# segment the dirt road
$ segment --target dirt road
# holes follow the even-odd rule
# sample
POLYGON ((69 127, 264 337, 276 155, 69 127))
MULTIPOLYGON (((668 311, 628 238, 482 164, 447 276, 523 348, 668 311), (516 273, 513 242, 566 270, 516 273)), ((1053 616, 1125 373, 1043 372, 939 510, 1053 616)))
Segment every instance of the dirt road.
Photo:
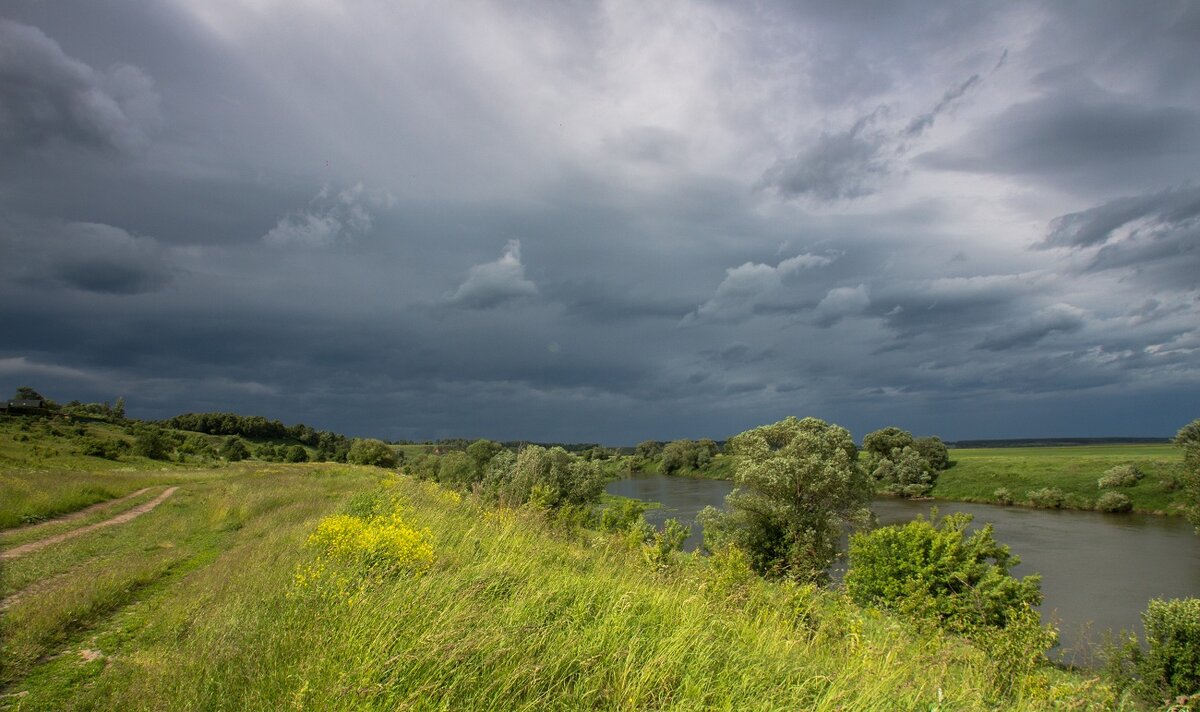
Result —
MULTIPOLYGON (((28 554, 46 547, 96 530, 101 528, 124 523, 132 520, 143 514, 152 510, 169 497, 177 490, 178 486, 171 486, 154 499, 130 509, 112 518, 25 544, 0 552, 0 560, 13 559, 28 554)), ((85 515, 78 512, 53 521, 60 522, 70 518, 78 518, 85 515)), ((132 497, 146 490, 141 490, 124 498, 132 497)))

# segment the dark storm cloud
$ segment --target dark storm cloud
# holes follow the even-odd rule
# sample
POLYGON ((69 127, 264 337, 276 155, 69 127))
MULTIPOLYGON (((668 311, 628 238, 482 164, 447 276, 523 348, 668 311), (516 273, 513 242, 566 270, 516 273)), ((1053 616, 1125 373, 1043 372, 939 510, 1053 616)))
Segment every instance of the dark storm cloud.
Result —
POLYGON ((893 423, 950 437, 1061 434, 1060 422, 1078 423, 1077 434, 1166 433, 1200 395, 1195 206, 1200 76, 1195 7, 1119 3, 988 5, 972 2, 694 3, 352 5, 168 1, 151 7, 69 0, 9 7, 0 45, 0 251, 0 377, 63 397, 108 400, 125 393, 134 415, 163 416, 186 410, 235 410, 383 437, 475 436, 632 442, 648 438, 723 436, 791 414, 815 414, 861 431, 893 423))
POLYGON ((0 272, 38 289, 45 289, 53 285, 99 294, 132 295, 158 291, 170 283, 177 271, 168 251, 153 238, 133 235, 118 227, 95 223, 28 223, 20 227, 8 226, 0 236, 0 242, 15 255, 21 255, 21 261, 12 261, 0 272))
POLYGON ((0 18, 0 141, 12 147, 28 149, 56 142, 121 151, 134 150, 144 145, 147 131, 158 119, 158 97, 151 79, 138 67, 119 64, 101 72, 67 55, 57 43, 36 27, 0 18))

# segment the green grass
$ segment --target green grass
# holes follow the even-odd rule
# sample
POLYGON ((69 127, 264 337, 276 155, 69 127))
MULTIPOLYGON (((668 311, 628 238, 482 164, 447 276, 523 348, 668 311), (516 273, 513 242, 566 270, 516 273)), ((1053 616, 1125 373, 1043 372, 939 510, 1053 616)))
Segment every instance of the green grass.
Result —
POLYGON ((1178 448, 1164 444, 1133 444, 1005 448, 953 449, 949 452, 954 465, 941 474, 933 491, 934 498, 954 501, 997 502, 995 491, 1000 488, 1008 489, 1017 503, 1025 503, 1029 491, 1049 487, 1059 488, 1067 498, 1065 507, 1091 509, 1102 492, 1096 482, 1109 469, 1120 464, 1136 464, 1145 475, 1137 485, 1116 490, 1129 496, 1136 511, 1170 514, 1179 514, 1183 503, 1183 492, 1171 486, 1182 473, 1182 458, 1178 448))
POLYGON ((1044 709, 1054 697, 1076 700, 1075 709, 1108 709, 1114 701, 1101 684, 1048 668, 1016 699, 1000 699, 986 658, 963 642, 913 630, 895 619, 856 608, 836 592, 763 581, 734 565, 688 556, 663 573, 650 567, 620 537, 556 532, 535 512, 496 513, 468 501, 456 504, 432 486, 401 478, 393 485, 406 502, 405 518, 433 532, 436 559, 429 572, 364 583, 347 597, 296 587, 293 571, 313 556, 303 545, 321 515, 334 511, 352 492, 370 488, 382 472, 360 467, 324 474, 316 467, 290 466, 196 485, 170 508, 165 504, 89 551, 105 565, 85 567, 86 556, 73 556, 67 572, 50 575, 38 604, 23 602, 3 615, 10 683, 3 692, 28 694, 0 699, 0 709, 183 710, 232 709, 808 709, 817 710, 1044 709))

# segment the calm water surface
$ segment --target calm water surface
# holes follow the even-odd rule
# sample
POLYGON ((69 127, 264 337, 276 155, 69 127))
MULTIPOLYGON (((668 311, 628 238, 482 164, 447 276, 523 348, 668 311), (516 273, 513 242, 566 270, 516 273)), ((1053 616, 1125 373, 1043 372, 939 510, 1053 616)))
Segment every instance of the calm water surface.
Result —
MULTIPOLYGON (((1043 620, 1055 620, 1061 632, 1061 657, 1070 663, 1089 664, 1088 653, 1107 630, 1135 629, 1141 632, 1139 616, 1151 598, 1200 597, 1200 539, 1184 519, 1132 514, 1113 515, 1090 512, 1043 510, 966 503, 938 502, 939 515, 962 511, 974 516, 974 525, 993 524, 997 541, 1009 546, 1022 560, 1012 572, 1019 577, 1039 572, 1045 599, 1041 609, 1043 620)), ((614 481, 607 488, 608 493, 662 503, 664 508, 646 512, 647 521, 657 526, 670 516, 694 527, 686 548, 692 551, 701 542, 694 516, 707 505, 720 507, 733 486, 731 482, 652 475, 614 481)), ((886 498, 874 500, 872 507, 881 524, 903 523, 930 511, 933 503, 886 498)))

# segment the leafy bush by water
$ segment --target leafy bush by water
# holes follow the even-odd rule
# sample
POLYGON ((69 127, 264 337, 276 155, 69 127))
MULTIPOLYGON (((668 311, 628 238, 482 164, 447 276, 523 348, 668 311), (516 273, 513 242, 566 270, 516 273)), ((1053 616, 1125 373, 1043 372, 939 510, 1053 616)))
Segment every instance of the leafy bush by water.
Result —
POLYGON ((1127 495, 1117 492, 1106 492, 1097 500, 1096 509, 1100 511, 1111 513, 1122 513, 1131 511, 1133 508, 1132 502, 1127 495))
POLYGON ((1058 488, 1052 487, 1029 491, 1026 495, 1029 501, 1035 506, 1045 508, 1052 508, 1057 509, 1062 507, 1065 502, 1065 494, 1058 488))

